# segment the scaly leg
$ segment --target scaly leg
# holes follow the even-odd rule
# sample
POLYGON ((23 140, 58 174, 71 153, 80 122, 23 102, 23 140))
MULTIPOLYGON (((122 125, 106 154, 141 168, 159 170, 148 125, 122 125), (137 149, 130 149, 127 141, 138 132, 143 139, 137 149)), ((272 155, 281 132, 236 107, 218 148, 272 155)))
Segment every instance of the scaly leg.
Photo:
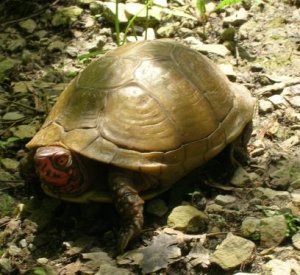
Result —
POLYGON ((134 183, 133 176, 125 171, 119 170, 112 170, 109 176, 109 183, 112 193, 113 199, 115 206, 121 217, 123 221, 123 224, 120 231, 118 247, 119 253, 123 253, 130 240, 137 236, 140 232, 143 226, 143 209, 144 203, 143 199, 139 196, 138 192, 134 187, 134 183))

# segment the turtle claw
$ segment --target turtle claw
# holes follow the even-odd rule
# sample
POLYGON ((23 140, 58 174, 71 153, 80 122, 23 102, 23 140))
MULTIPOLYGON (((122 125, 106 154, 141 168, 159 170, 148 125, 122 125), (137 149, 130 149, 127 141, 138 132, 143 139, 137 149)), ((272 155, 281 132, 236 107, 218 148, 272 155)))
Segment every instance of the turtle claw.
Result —
POLYGON ((132 179, 124 174, 117 173, 113 173, 110 178, 110 184, 113 195, 114 202, 115 206, 121 217, 123 221, 123 225, 119 235, 118 252, 122 254, 130 241, 130 240, 137 236, 140 232, 143 226, 143 210, 144 202, 134 187, 132 187, 132 179))
POLYGON ((137 236, 140 233, 142 224, 140 224, 138 228, 136 225, 133 225, 125 227, 125 226, 120 230, 119 235, 118 248, 118 252, 120 255, 123 254, 130 240, 137 236))

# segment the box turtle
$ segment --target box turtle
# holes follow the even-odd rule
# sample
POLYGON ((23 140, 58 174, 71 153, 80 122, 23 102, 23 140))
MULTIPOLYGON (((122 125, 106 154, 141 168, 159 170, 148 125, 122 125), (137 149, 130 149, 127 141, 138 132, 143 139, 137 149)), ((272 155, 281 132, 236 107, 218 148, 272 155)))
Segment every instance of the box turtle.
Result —
POLYGON ((237 139, 247 144, 249 135, 245 129, 251 124, 254 106, 254 100, 246 88, 230 82, 217 67, 208 58, 185 46, 169 40, 155 40, 128 44, 109 52, 86 67, 66 88, 61 94, 42 127, 27 145, 31 152, 23 163, 22 174, 27 175, 34 173, 38 175, 43 190, 49 195, 66 200, 77 202, 113 202, 123 221, 120 233, 119 250, 123 250, 131 239, 138 235, 143 225, 143 201, 166 190, 175 182, 192 170, 215 156, 229 144, 234 144, 237 139))

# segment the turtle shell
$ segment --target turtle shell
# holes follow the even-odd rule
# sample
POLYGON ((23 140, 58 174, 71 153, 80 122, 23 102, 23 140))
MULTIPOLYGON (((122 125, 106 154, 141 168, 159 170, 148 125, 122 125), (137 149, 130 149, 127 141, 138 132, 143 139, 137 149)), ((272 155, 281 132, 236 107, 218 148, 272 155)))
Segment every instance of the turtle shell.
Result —
POLYGON ((215 156, 228 144, 235 140, 241 133, 247 123, 252 120, 254 100, 246 88, 231 83, 207 57, 178 43, 167 41, 156 40, 128 44, 110 52, 87 66, 64 90, 40 130, 26 146, 31 149, 42 146, 61 145, 90 159, 128 169, 153 175, 163 182, 174 182, 187 173, 215 156))

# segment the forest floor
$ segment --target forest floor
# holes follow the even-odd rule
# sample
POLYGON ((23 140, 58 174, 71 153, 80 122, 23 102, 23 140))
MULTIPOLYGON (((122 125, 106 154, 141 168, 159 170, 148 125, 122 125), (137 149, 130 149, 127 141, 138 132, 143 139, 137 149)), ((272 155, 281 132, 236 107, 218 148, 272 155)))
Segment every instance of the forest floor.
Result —
MULTIPOLYGON (((68 82, 93 59, 116 47, 116 36, 109 4, 94 0, 56 1, 48 5, 41 1, 25 1, 13 0, 0 2, 0 229, 0 274, 232 274, 300 274, 300 52, 300 16, 299 1, 254 0, 226 7, 217 12, 212 11, 217 6, 212 2, 208 3, 206 20, 198 14, 192 2, 179 0, 169 3, 165 1, 153 1, 151 20, 147 21, 141 11, 134 23, 134 32, 130 29, 127 36, 128 41, 134 41, 134 35, 143 40, 143 26, 148 25, 148 38, 171 38, 202 52, 218 64, 230 80, 245 85, 257 100, 252 135, 248 146, 249 162, 237 170, 231 179, 226 180, 221 176, 225 166, 217 160, 213 160, 200 170, 184 178, 168 192, 146 203, 144 230, 140 237, 131 242, 126 253, 116 257, 116 242, 119 219, 111 204, 74 204, 31 193, 31 188, 25 185, 18 172, 19 161, 26 154, 25 145, 40 127, 56 98, 68 82), (169 228, 167 221, 174 208, 181 205, 203 208, 202 192, 206 200, 205 208, 198 211, 208 216, 207 231, 189 234, 169 228)), ((136 8, 132 5, 119 13, 124 17, 129 16, 128 10, 136 8)), ((128 25, 128 18, 122 18, 121 33, 128 25)))

